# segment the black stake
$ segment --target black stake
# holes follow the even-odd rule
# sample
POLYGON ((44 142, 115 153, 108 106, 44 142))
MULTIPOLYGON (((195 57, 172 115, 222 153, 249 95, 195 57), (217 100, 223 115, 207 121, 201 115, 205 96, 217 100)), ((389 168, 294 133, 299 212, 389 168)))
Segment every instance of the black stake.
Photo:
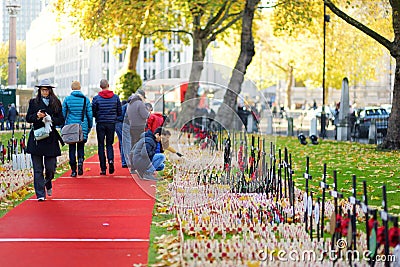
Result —
POLYGON ((325 210, 325 203, 326 189, 329 189, 329 185, 327 183, 326 185, 327 168, 326 163, 324 163, 323 168, 323 180, 320 184, 320 188, 322 188, 322 202, 321 221, 321 235, 322 239, 324 235, 324 228, 325 210))
MULTIPOLYGON (((333 184, 334 190, 330 191, 330 194, 334 199, 335 217, 335 221, 338 213, 339 215, 338 206, 338 198, 343 198, 343 195, 337 191, 337 172, 335 169, 333 172, 334 186, 333 184)), ((338 226, 339 226, 337 220, 336 222, 335 231, 332 236, 332 240, 331 245, 332 250, 334 250, 335 240, 336 242, 339 238, 338 233, 336 233, 336 230, 338 226)))
POLYGON ((366 226, 367 245, 367 249, 370 250, 370 243, 369 236, 370 238, 369 220, 368 202, 367 193, 367 185, 365 179, 363 182, 363 202, 360 203, 365 216, 366 226))
MULTIPOLYGON (((381 215, 382 221, 384 228, 385 241, 384 244, 384 252, 387 260, 388 258, 389 260, 389 244, 388 225, 388 220, 387 205, 386 186, 387 185, 383 185, 382 188, 383 200, 382 204, 383 208, 383 211, 381 211, 381 215)), ((385 262, 385 267, 389 267, 390 265, 390 261, 388 260, 386 261, 385 262)))
MULTIPOLYGON (((306 170, 303 176, 305 179, 305 188, 306 198, 304 199, 308 200, 309 190, 309 181, 310 179, 311 181, 312 177, 309 173, 309 158, 307 155, 306 160, 306 170)), ((306 232, 308 227, 307 212, 307 206, 308 205, 304 204, 305 208, 304 215, 305 226, 306 232)))

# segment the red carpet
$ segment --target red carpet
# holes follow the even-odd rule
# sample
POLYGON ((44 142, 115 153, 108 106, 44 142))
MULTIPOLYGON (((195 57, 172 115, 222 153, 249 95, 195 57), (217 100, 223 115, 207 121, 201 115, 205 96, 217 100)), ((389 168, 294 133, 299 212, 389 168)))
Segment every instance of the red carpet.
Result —
POLYGON ((155 186, 154 182, 143 181, 131 176, 128 169, 121 169, 119 150, 115 149, 115 164, 116 170, 113 175, 99 176, 100 171, 97 155, 86 160, 84 164, 85 174, 71 179, 69 171, 53 182, 53 197, 49 197, 45 202, 38 202, 34 197, 22 203, 0 219, 0 258, 1 266, 132 266, 136 264, 147 265, 148 241, 154 203, 155 186))

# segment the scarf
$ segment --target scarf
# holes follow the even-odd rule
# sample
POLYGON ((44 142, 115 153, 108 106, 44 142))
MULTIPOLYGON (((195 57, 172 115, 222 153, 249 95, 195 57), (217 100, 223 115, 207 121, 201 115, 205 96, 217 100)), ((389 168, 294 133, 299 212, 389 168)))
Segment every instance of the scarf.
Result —
POLYGON ((48 98, 42 97, 42 101, 44 102, 46 106, 49 106, 49 102, 51 100, 47 97, 48 98))

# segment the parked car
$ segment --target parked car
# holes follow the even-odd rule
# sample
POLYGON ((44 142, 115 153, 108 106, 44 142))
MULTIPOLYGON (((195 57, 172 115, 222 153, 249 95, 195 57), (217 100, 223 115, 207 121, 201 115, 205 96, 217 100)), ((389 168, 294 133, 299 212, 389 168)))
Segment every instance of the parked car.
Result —
POLYGON ((381 133, 385 137, 387 133, 388 121, 389 115, 385 108, 379 107, 366 107, 359 110, 354 127, 352 130, 353 137, 359 138, 368 137, 369 132, 369 128, 371 124, 371 120, 375 118, 376 124, 377 133, 381 133))
POLYGON ((391 112, 392 106, 391 104, 384 104, 382 105, 381 106, 381 107, 386 109, 387 112, 390 116, 391 112))

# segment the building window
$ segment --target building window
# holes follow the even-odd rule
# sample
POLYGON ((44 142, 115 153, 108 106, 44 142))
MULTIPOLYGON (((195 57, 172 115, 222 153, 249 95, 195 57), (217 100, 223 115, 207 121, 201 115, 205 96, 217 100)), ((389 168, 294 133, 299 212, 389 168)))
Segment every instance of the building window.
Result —
POLYGON ((178 34, 176 32, 174 35, 174 43, 176 44, 180 44, 180 38, 178 34))
POLYGON ((147 69, 144 69, 143 76, 144 80, 147 80, 147 69))
POLYGON ((106 63, 109 63, 109 53, 106 51, 104 51, 103 59, 104 61, 102 62, 106 63))
POLYGON ((170 62, 171 64, 172 60, 172 53, 170 50, 168 53, 168 62, 170 62))
POLYGON ((170 68, 168 71, 168 78, 172 78, 172 71, 170 68))
POLYGON ((174 52, 174 62, 179 63, 180 61, 180 52, 174 52))
POLYGON ((143 55, 144 61, 144 62, 148 62, 147 55, 147 51, 144 51, 143 55))

